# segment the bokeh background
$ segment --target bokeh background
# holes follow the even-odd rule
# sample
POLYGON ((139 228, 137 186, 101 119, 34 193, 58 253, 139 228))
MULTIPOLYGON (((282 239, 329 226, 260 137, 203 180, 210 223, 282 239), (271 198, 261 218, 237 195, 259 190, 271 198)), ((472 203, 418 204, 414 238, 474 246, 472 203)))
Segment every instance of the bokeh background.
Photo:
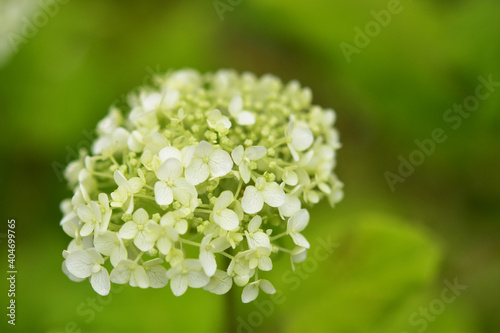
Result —
MULTIPOLYGON (((307 234, 314 248, 331 239, 337 246, 326 260, 310 260, 300 277, 289 275, 289 261, 284 257, 268 276, 282 293, 281 301, 269 307, 269 297, 259 296, 259 306, 239 302, 241 288, 236 290, 234 316, 238 318, 239 332, 395 332, 500 332, 500 222, 500 87, 454 130, 443 118, 445 111, 475 93, 479 75, 500 83, 500 2, 493 0, 439 0, 399 1, 400 12, 348 61, 339 46, 343 42, 353 45, 356 31, 375 19, 370 12, 384 10, 394 1, 380 0, 339 1, 213 0, 186 1, 62 0, 56 1, 0 0, 0 146, 2 185, 0 242, 2 270, 6 270, 6 219, 17 219, 17 325, 7 329, 20 332, 224 332, 228 311, 224 297, 193 289, 177 299, 169 289, 141 290, 129 287, 114 289, 109 297, 98 297, 88 282, 73 283, 61 272, 62 252, 70 240, 60 228, 59 201, 72 194, 60 177, 61 168, 76 157, 78 149, 89 146, 89 137, 112 103, 119 103, 131 89, 149 82, 153 73, 188 67, 204 72, 225 68, 278 75, 285 81, 296 79, 313 90, 315 103, 336 109, 343 148, 339 151, 337 173, 345 185, 345 199, 332 210, 325 202, 314 208, 307 234), (388 171, 397 173, 400 155, 406 158, 417 148, 415 141, 429 138, 435 128, 442 128, 448 138, 392 191, 383 174, 388 171), (442 310, 438 304, 447 283, 455 280, 468 287, 442 310), (11 45, 12 33, 22 38, 17 50, 11 45), (35 32, 25 26, 34 22, 35 32)), ((7 307, 6 283, 1 279, 2 308, 7 307)))

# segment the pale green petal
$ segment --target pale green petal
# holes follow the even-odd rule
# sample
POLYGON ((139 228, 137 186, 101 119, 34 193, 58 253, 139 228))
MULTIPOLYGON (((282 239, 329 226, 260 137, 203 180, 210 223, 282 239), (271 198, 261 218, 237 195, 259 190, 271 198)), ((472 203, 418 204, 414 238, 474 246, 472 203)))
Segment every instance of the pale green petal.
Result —
POLYGON ((268 257, 261 257, 259 260, 258 266, 260 270, 265 271, 269 271, 272 269, 273 265, 271 259, 268 257))
POLYGON ((141 266, 137 266, 137 267, 133 272, 131 276, 130 285, 133 286, 137 286, 144 289, 149 287, 149 280, 144 268, 144 267, 141 266))
POLYGON ((244 303, 248 303, 256 299, 259 293, 259 287, 257 282, 254 282, 249 284, 243 289, 242 296, 242 302, 244 303))
POLYGON ((202 159, 198 158, 193 158, 188 166, 185 171, 185 176, 186 180, 190 182, 193 185, 197 185, 201 183, 206 180, 209 176, 210 172, 208 164, 204 163, 202 159))
POLYGON ((214 207, 214 211, 225 209, 226 207, 230 205, 234 198, 233 193, 230 191, 225 191, 223 192, 222 192, 215 202, 214 207))
POLYGON ((172 246, 172 243, 170 239, 166 237, 162 237, 157 240, 157 247, 161 254, 166 255, 169 253, 172 246))
POLYGON ((290 134, 292 138, 291 145, 298 151, 303 151, 310 147, 313 143, 314 139, 312 132, 307 125, 303 124, 297 124, 292 130, 290 134))
POLYGON ((183 170, 181 162, 176 158, 169 158, 161 165, 156 174, 159 180, 168 181, 170 180, 173 181, 181 176, 183 170))
POLYGON ((118 240, 116 233, 110 231, 106 231, 101 233, 95 238, 94 243, 95 249, 102 254, 108 256, 112 253, 116 246, 115 242, 118 240))
POLYGON ((168 159, 173 158, 178 159, 176 160, 182 161, 183 159, 181 152, 176 148, 174 147, 169 146, 160 150, 159 155, 161 161, 164 162, 168 159))
POLYGON ((86 205, 82 204, 80 204, 79 206, 78 204, 77 211, 78 217, 84 222, 91 222, 94 217, 93 213, 92 212, 86 205))
POLYGON ((212 252, 201 249, 199 256, 200 263, 201 263, 205 273, 209 277, 214 275, 216 270, 217 266, 214 254, 212 252))
POLYGON ((175 296, 179 296, 183 295, 186 291, 188 287, 188 280, 187 276, 183 275, 176 275, 176 276, 172 278, 170 282, 170 286, 172 291, 175 296))
POLYGON ((166 270, 163 266, 159 265, 155 265, 145 270, 148 278, 150 286, 153 288, 162 288, 167 285, 168 281, 167 275, 166 274, 166 270))
POLYGON ((236 116, 242 110, 243 106, 243 102, 242 97, 238 95, 239 96, 234 96, 231 100, 228 107, 229 111, 232 116, 236 116))
POLYGON ((128 221, 130 222, 127 222, 120 228, 119 233, 119 237, 125 239, 130 239, 134 238, 137 234, 138 230, 137 228, 137 224, 132 221, 128 221))
POLYGON ((127 250, 123 244, 119 244, 121 245, 115 247, 115 248, 111 254, 110 259, 111 263, 115 268, 121 260, 126 260, 128 256, 127 250))
POLYGON ((194 152, 194 155, 201 158, 210 156, 212 153, 214 149, 212 144, 211 144, 206 141, 201 141, 196 148, 194 152))
POLYGON ((259 215, 255 215, 250 221, 248 225, 248 231, 254 233, 252 232, 256 232, 260 227, 262 223, 262 219, 259 215))
POLYGON ((262 158, 266 155, 267 151, 267 150, 265 147, 261 146, 251 146, 246 149, 245 154, 249 159, 254 161, 262 158))
POLYGON ((229 209, 224 209, 219 213, 221 214, 217 214, 217 213, 213 215, 214 219, 214 220, 222 229, 227 230, 233 230, 239 226, 239 220, 237 214, 233 211, 229 209))
POLYGON ((242 161, 244 154, 244 149, 242 145, 238 145, 231 153, 231 155, 236 165, 240 165, 242 161))
POLYGON ((241 203, 243 211, 248 214, 252 214, 257 213, 263 208, 264 200, 262 194, 253 186, 246 187, 241 203))
POLYGON ((188 276, 187 274, 188 279, 188 283, 190 287, 195 288, 200 288, 205 286, 209 282, 210 278, 205 274, 203 270, 199 270, 195 271, 189 271, 188 276))
POLYGON ((310 247, 310 245, 306 238, 301 234, 299 233, 291 233, 290 235, 296 245, 309 249, 310 247))
POLYGON ((80 250, 69 254, 66 260, 66 266, 69 272, 78 278, 85 278, 90 276, 92 267, 95 261, 85 250, 80 250))
POLYGON ((137 223, 138 224, 145 225, 149 218, 148 214, 145 209, 141 208, 140 208, 136 210, 133 215, 133 221, 137 223))
POLYGON ((103 267, 101 267, 101 268, 98 272, 91 275, 90 281, 93 288, 97 293, 103 296, 105 296, 109 294, 110 288, 110 279, 108 271, 103 267))
POLYGON ((242 178, 245 183, 247 183, 250 181, 251 177, 251 170, 250 170, 247 162, 245 161, 244 161, 240 164, 239 169, 239 171, 242 178))
POLYGON ((155 198, 156 202, 160 205, 168 205, 172 203, 173 201, 173 193, 172 188, 162 181, 158 181, 155 183, 154 190, 155 198))
POLYGON ((277 183, 273 182, 274 183, 268 183, 265 188, 262 192, 262 195, 264 200, 269 206, 274 207, 278 207, 284 204, 285 202, 285 193, 283 190, 277 183))
POLYGON ((110 279, 113 283, 122 284, 128 283, 130 280, 131 274, 132 272, 131 267, 135 268, 136 264, 132 261, 129 260, 125 260, 121 262, 111 271, 110 278, 110 279))
POLYGON ((243 126, 247 125, 251 125, 255 124, 255 116, 252 112, 243 110, 245 111, 243 111, 239 112, 236 116, 237 122, 239 125, 243 125, 243 126))
POLYGON ((148 251, 153 247, 154 243, 147 238, 145 233, 144 231, 139 231, 134 239, 134 244, 142 251, 148 251))
POLYGON ((272 294, 276 293, 276 289, 274 287, 268 280, 263 279, 261 280, 259 285, 261 290, 268 294, 272 294))
POLYGON ((233 166, 233 162, 229 154, 225 151, 221 149, 217 149, 210 155, 209 166, 210 172, 213 177, 221 177, 225 175, 230 172, 233 166))
POLYGON ((121 171, 117 170, 116 169, 113 175, 115 182, 118 186, 127 187, 128 187, 128 182, 127 180, 121 171))
POLYGON ((231 289, 232 285, 232 278, 228 276, 226 272, 219 270, 217 270, 213 276, 211 278, 209 283, 205 286, 203 288, 208 291, 218 295, 222 295, 225 294, 231 289))

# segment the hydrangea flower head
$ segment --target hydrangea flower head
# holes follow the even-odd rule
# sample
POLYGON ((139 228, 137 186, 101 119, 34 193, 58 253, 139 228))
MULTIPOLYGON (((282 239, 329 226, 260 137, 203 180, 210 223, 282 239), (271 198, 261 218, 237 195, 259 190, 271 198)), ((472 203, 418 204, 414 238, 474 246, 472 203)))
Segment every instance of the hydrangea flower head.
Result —
POLYGON ((64 175, 75 192, 73 197, 62 202, 61 207, 64 215, 60 226, 73 239, 64 253, 63 271, 74 281, 89 279, 94 290, 101 295, 109 294, 110 282, 144 288, 161 288, 169 285, 174 295, 182 295, 189 288, 202 288, 216 294, 224 294, 236 285, 242 288, 242 302, 252 302, 261 290, 265 293, 275 292, 272 282, 262 278, 273 268, 273 260, 278 252, 285 252, 290 257, 292 264, 305 259, 310 244, 307 239, 307 226, 310 221, 309 208, 326 197, 332 206, 342 198, 342 184, 335 175, 336 151, 340 146, 334 125, 335 111, 311 104, 312 92, 295 81, 285 84, 271 74, 258 77, 252 74, 223 70, 203 75, 193 70, 182 70, 156 76, 154 87, 144 88, 130 94, 127 108, 113 107, 97 127, 98 136, 90 153, 82 150, 80 158, 68 165, 64 175))

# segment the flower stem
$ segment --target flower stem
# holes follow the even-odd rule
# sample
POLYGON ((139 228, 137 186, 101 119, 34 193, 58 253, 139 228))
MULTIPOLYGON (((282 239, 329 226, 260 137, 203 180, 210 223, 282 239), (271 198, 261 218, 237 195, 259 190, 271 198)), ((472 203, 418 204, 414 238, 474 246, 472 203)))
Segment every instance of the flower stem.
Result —
POLYGON ((275 240, 284 236, 288 234, 289 233, 285 231, 285 232, 279 234, 275 236, 270 238, 271 241, 275 240))

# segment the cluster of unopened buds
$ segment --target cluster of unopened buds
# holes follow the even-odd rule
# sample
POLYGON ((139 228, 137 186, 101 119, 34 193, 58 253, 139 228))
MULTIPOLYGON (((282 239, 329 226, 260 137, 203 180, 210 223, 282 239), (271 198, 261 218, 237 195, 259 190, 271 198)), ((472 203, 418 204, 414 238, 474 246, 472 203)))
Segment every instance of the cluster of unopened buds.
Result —
POLYGON ((292 265, 305 259, 310 245, 303 233, 311 218, 307 208, 327 197, 332 206, 342 198, 342 185, 333 172, 336 161, 336 151, 340 146, 334 125, 335 111, 311 104, 312 92, 293 81, 285 85, 271 74, 258 77, 249 73, 239 74, 229 69, 203 75, 193 70, 182 70, 156 76, 154 88, 143 88, 130 94, 127 109, 111 108, 108 115, 97 126, 98 135, 90 153, 82 151, 79 159, 69 163, 64 175, 75 194, 62 202, 62 229, 73 238, 64 254, 63 270, 74 282, 89 279, 95 291, 102 295, 109 294, 110 282, 146 288, 162 288, 168 284, 175 295, 182 295, 189 288, 202 288, 216 294, 225 294, 235 285, 243 287, 242 302, 254 301, 260 290, 271 295, 275 290, 271 282, 261 277, 273 268, 272 256, 281 251, 290 256, 292 265))

